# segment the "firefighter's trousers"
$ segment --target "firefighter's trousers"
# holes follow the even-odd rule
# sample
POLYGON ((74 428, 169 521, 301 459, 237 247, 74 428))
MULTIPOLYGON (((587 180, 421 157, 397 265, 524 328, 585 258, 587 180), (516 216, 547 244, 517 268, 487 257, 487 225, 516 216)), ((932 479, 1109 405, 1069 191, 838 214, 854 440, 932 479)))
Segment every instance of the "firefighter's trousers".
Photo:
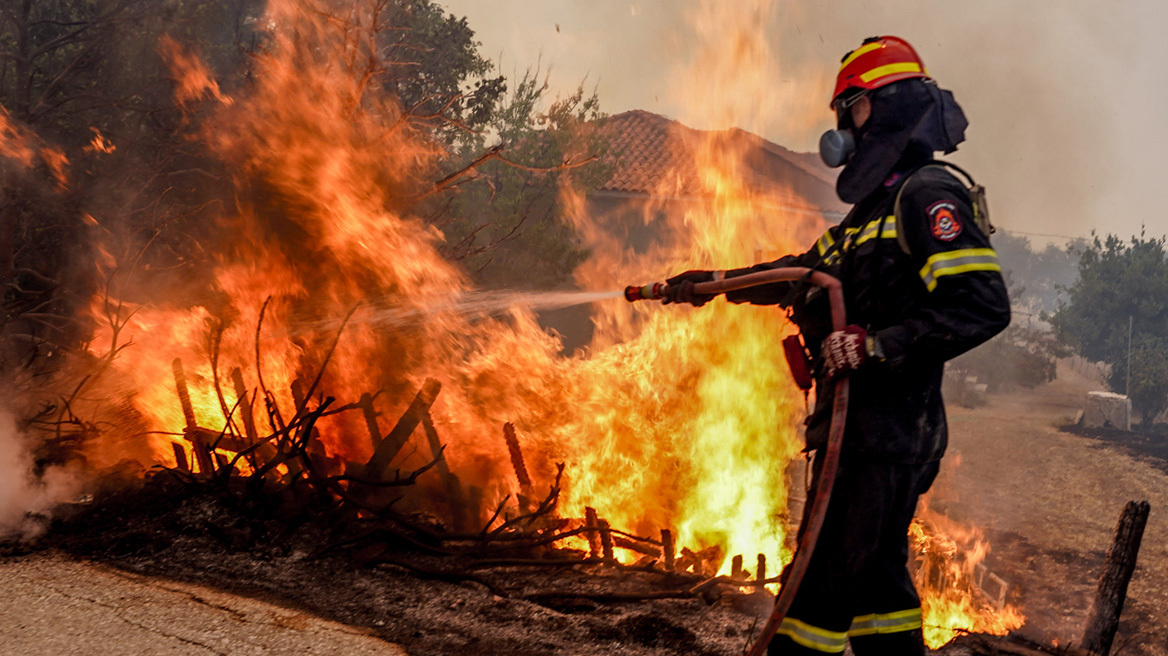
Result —
MULTIPOLYGON (((781 624, 769 647, 769 655, 841 654, 849 640, 856 656, 884 655, 907 656, 924 654, 919 597, 907 568, 908 552, 908 531, 919 496, 929 489, 938 471, 938 463, 906 464, 843 458, 822 529, 806 573, 787 618, 781 624)), ((817 457, 814 479, 819 480, 820 461, 817 457)), ((809 499, 804 518, 804 527, 812 504, 809 499)))

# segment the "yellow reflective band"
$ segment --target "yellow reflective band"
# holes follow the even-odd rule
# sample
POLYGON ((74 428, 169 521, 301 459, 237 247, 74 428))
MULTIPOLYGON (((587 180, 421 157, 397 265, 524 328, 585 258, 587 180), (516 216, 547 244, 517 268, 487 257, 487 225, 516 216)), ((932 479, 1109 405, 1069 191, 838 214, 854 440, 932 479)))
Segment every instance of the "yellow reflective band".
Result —
POLYGON ((926 261, 919 274, 929 292, 933 291, 937 285, 937 279, 944 276, 953 275, 974 271, 1002 271, 997 256, 992 248, 977 248, 951 251, 935 254, 926 261))
POLYGON ((775 634, 786 636, 798 644, 814 650, 826 653, 843 653, 846 647, 847 633, 830 631, 809 625, 796 619, 786 617, 781 623, 775 634))
POLYGON ((831 235, 830 231, 823 234, 816 243, 816 247, 819 254, 822 255, 834 244, 834 240, 831 235))
POLYGON ((881 238, 893 239, 897 239, 897 233, 895 219, 892 215, 883 219, 877 219, 868 223, 860 232, 852 245, 854 247, 878 236, 881 238), (879 229, 879 235, 876 234, 879 229))
POLYGON ((883 42, 874 42, 863 46, 862 46, 851 53, 845 58, 840 67, 841 71, 856 59, 861 56, 884 46, 883 42))
POLYGON ((922 610, 918 607, 913 609, 883 614, 873 614, 855 617, 847 633, 851 636, 859 636, 909 631, 920 629, 922 625, 922 610))
POLYGON ((905 62, 901 63, 890 64, 873 69, 860 75, 861 81, 867 83, 879 78, 890 75, 902 73, 911 73, 922 72, 921 66, 914 62, 905 62))

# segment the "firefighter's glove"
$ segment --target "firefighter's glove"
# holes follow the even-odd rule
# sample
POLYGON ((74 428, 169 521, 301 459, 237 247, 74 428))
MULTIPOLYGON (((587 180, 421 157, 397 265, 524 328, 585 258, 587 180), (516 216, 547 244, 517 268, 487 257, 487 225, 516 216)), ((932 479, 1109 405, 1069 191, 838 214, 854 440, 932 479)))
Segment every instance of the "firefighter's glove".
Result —
POLYGON ((715 295, 694 294, 694 287, 695 283, 709 282, 715 279, 715 272, 711 271, 691 270, 667 279, 667 286, 662 304, 679 303, 688 303, 696 307, 700 307, 714 298, 715 295))
POLYGON ((850 325, 841 330, 830 333, 824 341, 822 348, 822 354, 824 365, 824 373, 830 381, 846 375, 859 368, 867 361, 869 356, 867 348, 867 332, 861 327, 857 325, 850 325))

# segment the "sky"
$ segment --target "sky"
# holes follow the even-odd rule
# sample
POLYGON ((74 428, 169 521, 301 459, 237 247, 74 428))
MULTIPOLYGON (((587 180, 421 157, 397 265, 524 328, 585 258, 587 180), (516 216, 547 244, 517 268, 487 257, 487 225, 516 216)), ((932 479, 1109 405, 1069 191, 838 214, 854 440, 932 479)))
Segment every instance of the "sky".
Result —
POLYGON ((1165 235, 1168 231, 1168 214, 1158 206, 1159 190, 1166 185, 1163 153, 1168 145, 1168 122, 1163 115, 1168 99, 1168 42, 1161 33, 1168 22, 1168 4, 1155 0, 983 0, 959 3, 930 0, 588 0, 436 0, 454 14, 466 17, 482 46, 480 51, 510 77, 538 66, 548 72, 553 94, 570 92, 582 83, 597 90, 603 110, 611 115, 632 109, 649 110, 705 130, 740 126, 795 150, 814 151, 820 134, 833 125, 828 102, 840 58, 868 36, 893 34, 910 40, 939 84, 953 92, 970 120, 967 140, 951 158, 987 187, 994 223, 1014 233, 1030 233, 1036 245, 1097 233, 1165 235), (710 48, 751 49, 750 56, 762 59, 752 84, 723 84, 726 71, 709 66, 710 48), (757 26, 758 44, 726 30, 727 14, 737 12, 741 22, 757 26), (708 85, 704 91, 693 91, 695 77, 708 85))

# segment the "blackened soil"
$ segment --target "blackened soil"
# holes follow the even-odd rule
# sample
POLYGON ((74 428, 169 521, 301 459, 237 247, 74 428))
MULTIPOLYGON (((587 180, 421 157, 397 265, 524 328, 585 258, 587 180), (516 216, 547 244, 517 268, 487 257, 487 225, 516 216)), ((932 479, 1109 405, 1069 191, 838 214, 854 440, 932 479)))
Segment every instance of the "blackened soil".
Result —
POLYGON ((1076 424, 1060 426, 1060 430, 1097 441, 1109 448, 1122 452, 1137 460, 1144 461, 1163 472, 1168 473, 1168 427, 1160 424, 1146 431, 1125 431, 1103 428, 1085 428, 1076 424))
POLYGON ((667 654, 720 655, 741 654, 760 616, 770 609, 769 597, 733 595, 717 598, 602 603, 578 596, 590 592, 638 592, 678 588, 682 584, 664 577, 595 566, 471 569, 466 559, 428 554, 392 544, 376 558, 377 564, 357 564, 371 552, 336 550, 317 553, 330 539, 330 527, 323 521, 292 521, 269 509, 249 507, 221 491, 162 483, 155 481, 77 508, 71 517, 55 521, 48 534, 35 543, 0 545, 0 557, 38 549, 53 549, 137 573, 196 583, 290 607, 353 626, 368 627, 385 640, 401 645, 413 656, 456 654, 499 656, 594 654, 663 655, 667 654), (536 603, 520 598, 531 593, 558 593, 536 603))

